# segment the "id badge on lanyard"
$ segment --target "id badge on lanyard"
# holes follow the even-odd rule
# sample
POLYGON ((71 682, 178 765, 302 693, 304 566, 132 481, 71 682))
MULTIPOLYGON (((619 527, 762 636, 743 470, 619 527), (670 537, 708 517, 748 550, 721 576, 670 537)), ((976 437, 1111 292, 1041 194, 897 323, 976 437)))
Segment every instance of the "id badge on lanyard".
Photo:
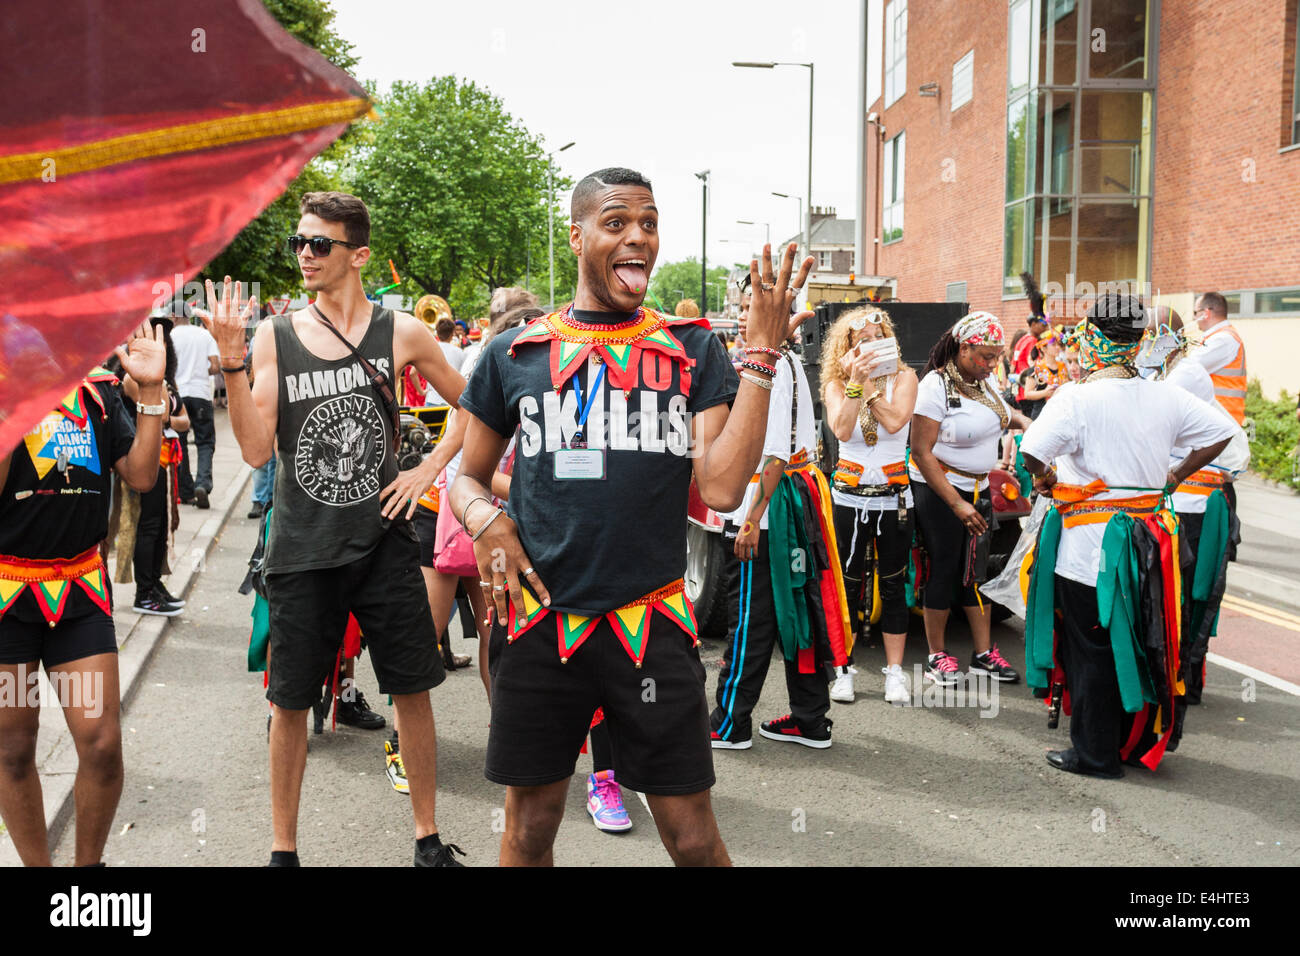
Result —
POLYGON ((571 440, 554 453, 554 479, 559 480, 602 480, 606 478, 605 449, 588 448, 583 429, 591 411, 605 373, 605 365, 601 364, 584 404, 578 372, 573 375, 573 385, 580 411, 577 430, 571 440))

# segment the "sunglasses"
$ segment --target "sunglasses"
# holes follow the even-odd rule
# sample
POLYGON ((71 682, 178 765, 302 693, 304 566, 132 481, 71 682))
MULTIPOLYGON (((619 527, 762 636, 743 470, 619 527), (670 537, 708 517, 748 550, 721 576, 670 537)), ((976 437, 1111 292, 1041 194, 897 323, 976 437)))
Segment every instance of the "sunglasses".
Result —
POLYGON ((873 312, 868 314, 858 315, 849 320, 849 327, 855 331, 861 331, 865 329, 868 323, 875 325, 881 324, 884 318, 882 312, 873 312))
POLYGON ((361 245, 342 240, 319 236, 309 238, 298 234, 287 236, 288 247, 292 254, 298 255, 309 245, 313 256, 323 258, 329 256, 335 243, 351 248, 361 248, 361 245))

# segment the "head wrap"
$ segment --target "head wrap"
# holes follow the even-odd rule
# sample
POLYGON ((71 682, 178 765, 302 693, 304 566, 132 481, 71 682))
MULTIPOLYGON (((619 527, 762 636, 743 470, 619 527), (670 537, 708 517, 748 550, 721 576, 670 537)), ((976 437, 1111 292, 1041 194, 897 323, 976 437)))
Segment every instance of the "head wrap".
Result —
POLYGON ((1142 344, 1140 340, 1129 343, 1115 342, 1105 336, 1091 320, 1086 320, 1078 326, 1079 347, 1081 364, 1085 373, 1091 373, 1110 366, 1125 365, 1132 365, 1142 344))
POLYGON ((1000 346, 1004 344, 1004 332, 1001 324, 997 317, 987 311, 977 311, 969 314, 958 321, 951 330, 952 337, 960 344, 967 344, 977 346, 1000 346))

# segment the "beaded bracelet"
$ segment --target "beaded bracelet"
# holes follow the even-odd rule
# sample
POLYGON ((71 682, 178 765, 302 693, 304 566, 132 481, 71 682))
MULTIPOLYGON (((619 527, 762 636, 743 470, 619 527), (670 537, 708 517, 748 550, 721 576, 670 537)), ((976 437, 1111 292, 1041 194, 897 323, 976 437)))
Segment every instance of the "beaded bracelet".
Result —
POLYGON ((851 383, 845 386, 844 391, 845 397, 851 399, 856 399, 861 398, 864 392, 864 388, 861 384, 851 383))
POLYGON ((770 391, 773 387, 771 381, 762 379, 755 375, 748 373, 742 372, 740 378, 765 390, 770 391))
POLYGON ((772 355, 776 358, 781 358, 783 353, 776 349, 765 347, 745 347, 742 351, 746 353, 756 353, 772 355))
POLYGON ((763 373, 774 377, 776 373, 776 367, 757 362, 748 361, 740 362, 740 367, 751 371, 763 373))

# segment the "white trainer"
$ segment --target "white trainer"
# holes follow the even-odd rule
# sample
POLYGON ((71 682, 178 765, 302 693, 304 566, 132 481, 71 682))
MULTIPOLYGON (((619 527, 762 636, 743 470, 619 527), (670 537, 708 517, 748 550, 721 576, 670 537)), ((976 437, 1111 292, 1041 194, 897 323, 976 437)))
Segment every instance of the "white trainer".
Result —
POLYGON ((895 665, 881 669, 885 677, 885 687, 884 698, 886 702, 900 704, 909 702, 910 696, 905 675, 900 665, 895 665))
POLYGON ((840 703, 853 703, 855 698, 852 675, 847 668, 838 668, 838 675, 832 685, 829 695, 831 700, 840 703))

